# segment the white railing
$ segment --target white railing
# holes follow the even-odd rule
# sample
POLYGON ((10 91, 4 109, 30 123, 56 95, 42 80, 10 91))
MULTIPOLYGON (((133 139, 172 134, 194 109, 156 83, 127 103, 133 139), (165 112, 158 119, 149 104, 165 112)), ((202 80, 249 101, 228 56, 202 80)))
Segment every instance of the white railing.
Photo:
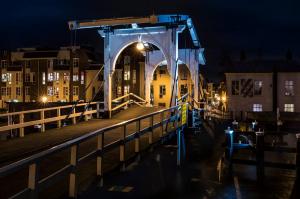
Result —
MULTIPOLYGON (((59 129, 62 125, 62 122, 66 117, 68 114, 63 115, 61 114, 63 109, 69 109, 73 107, 73 105, 65 105, 67 106, 62 106, 54 107, 24 111, 8 113, 4 114, 0 114, 0 118, 7 118, 8 124, 3 126, 0 126, 0 133, 11 130, 15 129, 19 129, 19 135, 20 137, 24 137, 25 133, 24 132, 24 128, 27 127, 31 126, 40 125, 41 131, 42 132, 46 131, 45 130, 45 124, 48 123, 53 122, 57 122, 57 126, 59 129), (28 121, 24 121, 25 115, 27 115, 28 114, 39 114, 39 119, 28 121), (47 118, 46 119, 45 114, 46 112, 55 111, 56 109, 56 116, 47 118), (16 117, 18 118, 18 123, 12 123, 13 119, 11 118, 16 117)), ((72 123, 76 125, 76 117, 83 115, 85 116, 85 120, 87 121, 90 115, 93 114, 97 114, 97 119, 98 117, 99 119, 101 110, 100 109, 100 104, 103 104, 103 102, 93 102, 89 105, 95 105, 97 106, 93 108, 95 109, 87 110, 82 114, 82 112, 77 112, 76 113, 76 108, 86 106, 89 104, 88 103, 83 103, 79 104, 72 110, 72 114, 70 114, 68 118, 72 119, 72 123)))
POLYGON ((132 93, 128 93, 130 94, 127 94, 123 96, 117 98, 113 100, 112 99, 112 103, 117 103, 117 102, 122 100, 125 99, 126 101, 120 104, 113 108, 112 109, 111 111, 115 111, 129 104, 132 104, 133 103, 138 105, 141 106, 145 105, 147 102, 146 100, 132 93), (136 99, 140 100, 138 101, 134 100, 136 99), (131 99, 132 98, 134 99, 131 99))

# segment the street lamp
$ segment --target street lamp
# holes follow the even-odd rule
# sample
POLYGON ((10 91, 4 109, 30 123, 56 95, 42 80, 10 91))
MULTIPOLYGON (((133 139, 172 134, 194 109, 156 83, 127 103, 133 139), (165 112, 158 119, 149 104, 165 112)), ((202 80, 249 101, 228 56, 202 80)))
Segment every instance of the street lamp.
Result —
POLYGON ((41 100, 44 104, 48 101, 48 98, 45 96, 43 96, 42 95, 41 100))
POLYGON ((143 43, 140 41, 139 41, 136 46, 136 48, 140 51, 144 50, 144 48, 145 48, 143 43))

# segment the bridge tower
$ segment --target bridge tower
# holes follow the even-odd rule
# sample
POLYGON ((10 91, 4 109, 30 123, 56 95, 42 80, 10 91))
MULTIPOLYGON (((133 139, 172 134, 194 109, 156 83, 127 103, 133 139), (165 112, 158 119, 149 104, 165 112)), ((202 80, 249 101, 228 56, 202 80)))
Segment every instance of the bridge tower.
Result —
POLYGON ((123 18, 105 19, 86 21, 70 21, 69 26, 70 30, 93 28, 98 29, 99 34, 104 40, 104 108, 106 113, 110 115, 112 108, 112 76, 115 70, 117 60, 122 51, 127 47, 135 43, 143 44, 150 44, 156 46, 159 50, 159 52, 151 52, 145 62, 145 72, 144 76, 145 80, 145 86, 144 93, 145 99, 150 106, 150 85, 157 65, 164 61, 167 65, 167 69, 172 81, 168 86, 172 92, 170 102, 170 106, 175 105, 178 91, 178 64, 182 62, 188 65, 194 86, 194 90, 193 92, 196 100, 198 100, 199 92, 199 64, 205 64, 205 61, 203 53, 204 50, 201 46, 192 21, 190 17, 186 15, 153 15, 148 17, 137 17, 123 18), (178 50, 178 42, 179 34, 187 28, 189 30, 195 49, 188 49, 178 50), (188 59, 193 61, 187 62, 187 57, 182 58, 184 52, 186 56, 187 51, 189 55, 188 59))

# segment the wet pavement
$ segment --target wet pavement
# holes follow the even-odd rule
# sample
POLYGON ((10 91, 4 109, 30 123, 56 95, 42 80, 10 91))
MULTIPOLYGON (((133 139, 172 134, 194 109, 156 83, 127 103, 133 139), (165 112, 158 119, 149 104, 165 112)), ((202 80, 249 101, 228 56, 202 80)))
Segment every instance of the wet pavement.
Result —
POLYGON ((222 130, 218 135, 212 135, 203 131, 196 135, 190 133, 186 136, 187 150, 187 155, 185 160, 181 167, 176 167, 176 140, 165 144, 155 148, 153 152, 146 154, 139 162, 135 162, 128 166, 125 172, 119 173, 111 173, 104 176, 104 186, 100 187, 95 184, 79 195, 79 198, 107 198, 111 199, 120 198, 124 199, 129 198, 133 199, 138 198, 180 198, 187 199, 226 198, 224 199, 241 198, 279 198, 290 198, 294 184, 295 176, 295 172, 284 170, 266 168, 266 176, 264 185, 259 185, 256 181, 256 169, 252 166, 248 166, 234 165, 232 175, 229 174, 225 164, 220 164, 224 149, 222 145, 224 139, 222 130))

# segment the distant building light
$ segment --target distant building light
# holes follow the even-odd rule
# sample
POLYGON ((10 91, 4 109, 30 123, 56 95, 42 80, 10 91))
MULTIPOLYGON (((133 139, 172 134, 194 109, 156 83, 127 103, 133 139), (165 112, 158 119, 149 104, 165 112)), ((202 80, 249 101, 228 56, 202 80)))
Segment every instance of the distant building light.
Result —
POLYGON ((48 99, 46 96, 42 96, 41 99, 42 102, 45 103, 49 100, 48 99))

